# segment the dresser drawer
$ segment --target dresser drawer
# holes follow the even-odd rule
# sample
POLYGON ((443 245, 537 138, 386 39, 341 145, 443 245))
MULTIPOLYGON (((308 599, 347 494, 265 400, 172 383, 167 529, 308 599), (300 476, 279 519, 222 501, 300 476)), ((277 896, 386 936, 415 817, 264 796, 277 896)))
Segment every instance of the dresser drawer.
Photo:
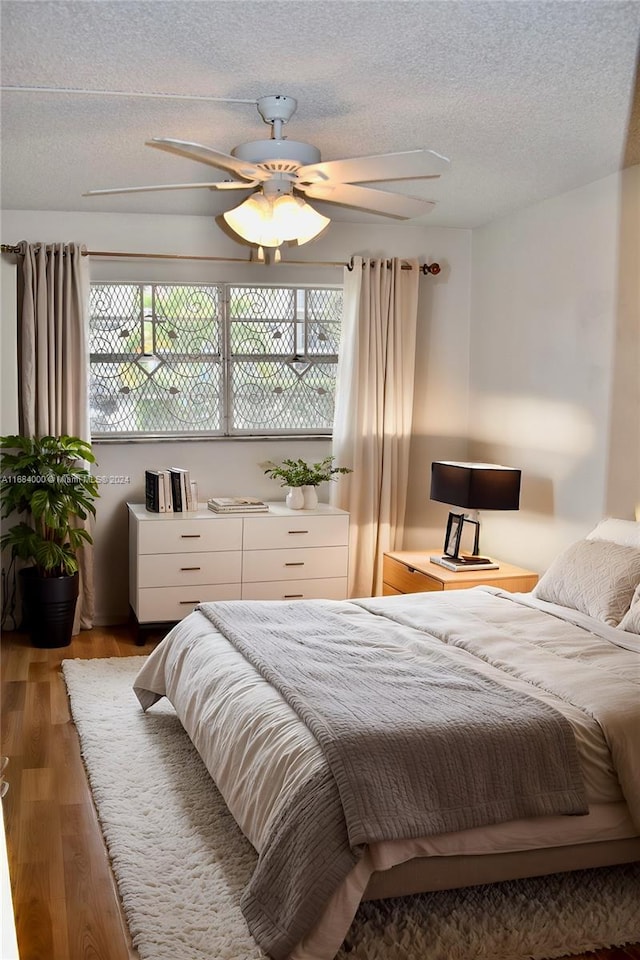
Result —
POLYGON ((237 517, 229 518, 204 518, 178 519, 172 518, 138 523, 138 553, 142 554, 200 552, 242 550, 242 519, 237 517))
POLYGON ((344 545, 348 544, 348 516, 306 516, 301 512, 302 516, 288 517, 252 517, 244 519, 244 550, 275 549, 294 547, 318 547, 344 545))
POLYGON ((385 555, 383 563, 383 580, 385 584, 393 588, 395 592, 405 593, 435 591, 444 589, 442 583, 403 563, 385 555))
POLYGON ((276 600, 299 599, 334 599, 339 600, 346 599, 347 593, 347 577, 343 578, 333 578, 302 580, 243 583, 242 590, 242 600, 276 600))
POLYGON ((213 584, 142 589, 138 591, 138 603, 136 613, 139 623, 168 622, 178 621, 190 614, 198 603, 217 600, 233 600, 241 598, 241 585, 237 584, 213 584))
POLYGON ((220 551, 216 552, 177 554, 179 553, 141 555, 139 559, 138 572, 138 588, 159 587, 169 587, 193 584, 239 583, 241 579, 242 561, 242 551, 220 551))
POLYGON ((330 577, 346 577, 348 564, 348 548, 344 546, 332 547, 272 550, 253 550, 244 552, 243 571, 243 581, 248 582, 296 580, 330 577))

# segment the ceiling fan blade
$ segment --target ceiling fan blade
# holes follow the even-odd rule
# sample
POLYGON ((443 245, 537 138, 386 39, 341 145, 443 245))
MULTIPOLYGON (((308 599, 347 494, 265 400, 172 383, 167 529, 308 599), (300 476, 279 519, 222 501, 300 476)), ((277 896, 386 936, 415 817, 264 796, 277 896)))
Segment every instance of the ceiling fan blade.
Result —
POLYGON ((258 165, 218 151, 201 144, 167 138, 152 138, 146 145, 169 152, 225 170, 230 171, 245 179, 261 181, 268 179, 271 175, 268 171, 261 169, 258 165))
POLYGON ((145 192, 208 188, 214 190, 247 190, 257 186, 257 181, 216 181, 214 182, 198 182, 183 184, 150 185, 131 187, 100 189, 87 191, 83 196, 93 196, 117 194, 140 193, 145 192))
POLYGON ((326 182, 349 183, 438 177, 449 169, 450 160, 430 150, 419 149, 410 151, 321 162, 301 167, 297 172, 299 183, 319 183, 326 182))
POLYGON ((358 208, 402 219, 409 219, 428 213, 435 206, 434 202, 417 198, 380 190, 348 184, 310 184, 312 185, 296 187, 308 197, 358 208))

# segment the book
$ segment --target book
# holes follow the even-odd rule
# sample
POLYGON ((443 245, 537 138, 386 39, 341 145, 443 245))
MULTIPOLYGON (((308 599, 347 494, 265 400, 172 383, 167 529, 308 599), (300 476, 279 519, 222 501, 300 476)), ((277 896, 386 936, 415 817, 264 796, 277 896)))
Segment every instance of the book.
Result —
POLYGON ((247 497, 218 497, 216 498, 210 498, 207 502, 208 508, 214 512, 223 513, 268 513, 269 509, 266 503, 255 498, 247 497))
POLYGON ((164 490, 165 512, 173 512, 173 504, 170 474, 168 470, 164 469, 160 471, 162 479, 162 485, 164 490))
POLYGON ((210 511, 220 514, 265 514, 269 513, 268 507, 262 508, 248 507, 244 508, 238 507, 223 508, 221 509, 209 507, 210 511))
POLYGON ((171 467, 170 470, 179 475, 180 479, 180 484, 182 508, 183 511, 192 511, 197 510, 197 492, 195 489, 195 483, 190 480, 190 472, 187 468, 171 467))
POLYGON ((145 506, 148 511, 160 513, 166 511, 166 506, 164 492, 164 485, 162 480, 161 471, 148 469, 145 472, 145 506))
POLYGON ((192 510, 189 471, 185 469, 181 469, 180 476, 180 481, 182 501, 183 511, 187 511, 192 510))
POLYGON ((213 497, 208 500, 208 505, 218 508, 227 507, 257 507, 266 508, 267 504, 259 499, 250 497, 213 497))
POLYGON ((473 570, 499 569, 499 565, 489 558, 473 557, 451 557, 438 555, 434 555, 429 558, 431 562, 439 565, 454 572, 473 570))
POLYGON ((186 502, 184 508, 183 505, 181 475, 179 471, 173 468, 169 468, 168 472, 170 476, 172 497, 173 509, 174 512, 181 512, 187 509, 186 502))

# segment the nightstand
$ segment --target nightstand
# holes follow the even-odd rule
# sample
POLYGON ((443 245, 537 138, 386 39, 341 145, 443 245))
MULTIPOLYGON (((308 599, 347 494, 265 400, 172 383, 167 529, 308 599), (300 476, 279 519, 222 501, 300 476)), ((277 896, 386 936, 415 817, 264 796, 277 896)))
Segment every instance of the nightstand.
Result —
POLYGON ((385 553, 383 563, 383 596, 418 592, 467 589, 480 585, 489 585, 512 592, 527 592, 533 589, 538 579, 538 575, 531 571, 497 560, 498 569, 453 572, 431 562, 429 556, 441 553, 441 549, 433 548, 422 552, 409 552, 405 551, 385 553))

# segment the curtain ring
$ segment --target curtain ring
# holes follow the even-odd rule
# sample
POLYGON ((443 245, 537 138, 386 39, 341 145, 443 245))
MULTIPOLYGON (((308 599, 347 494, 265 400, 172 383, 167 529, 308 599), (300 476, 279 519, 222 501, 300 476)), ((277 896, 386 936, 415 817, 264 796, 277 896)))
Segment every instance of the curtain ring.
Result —
POLYGON ((354 267, 354 257, 353 254, 350 260, 346 265, 347 270, 351 272, 353 271, 354 267))

